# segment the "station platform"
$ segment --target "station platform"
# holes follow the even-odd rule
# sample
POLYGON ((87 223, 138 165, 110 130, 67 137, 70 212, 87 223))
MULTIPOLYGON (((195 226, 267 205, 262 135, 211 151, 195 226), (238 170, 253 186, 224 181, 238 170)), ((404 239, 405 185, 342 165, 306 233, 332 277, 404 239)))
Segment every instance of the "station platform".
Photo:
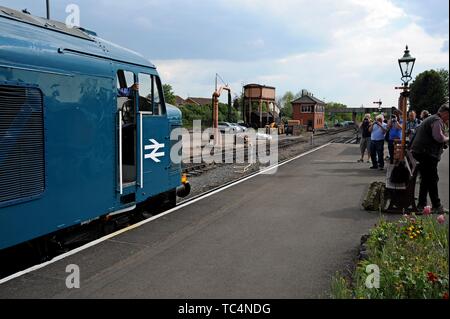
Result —
MULTIPOLYGON (((355 163, 359 157, 359 145, 331 144, 279 167, 275 175, 258 175, 164 216, 34 271, 0 285, 0 298, 174 298, 179 299, 208 298, 314 298, 327 297, 331 277, 338 271, 343 271, 356 255, 360 239, 379 219, 379 214, 362 211, 361 202, 371 182, 385 180, 385 172, 369 170, 369 164, 355 163), (66 267, 72 263, 80 267, 80 289, 67 289, 66 284, 66 267)), ((440 165, 440 192, 444 204, 448 207, 449 176, 448 167, 449 160, 447 151, 440 165)))

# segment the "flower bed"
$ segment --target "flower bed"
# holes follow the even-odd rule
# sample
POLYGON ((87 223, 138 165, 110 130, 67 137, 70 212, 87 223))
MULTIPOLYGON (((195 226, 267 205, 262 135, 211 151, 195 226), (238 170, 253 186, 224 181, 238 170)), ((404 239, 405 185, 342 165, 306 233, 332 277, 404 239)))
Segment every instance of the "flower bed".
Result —
POLYGON ((404 216, 397 222, 387 222, 383 220, 371 231, 366 243, 367 251, 366 258, 358 263, 352 279, 348 280, 340 275, 335 276, 332 281, 331 298, 382 299, 397 299, 401 298, 422 299, 448 299, 449 283, 449 253, 448 246, 449 228, 444 215, 431 216, 427 207, 423 216, 404 216), (374 288, 372 271, 374 265, 379 271, 379 280, 374 288))

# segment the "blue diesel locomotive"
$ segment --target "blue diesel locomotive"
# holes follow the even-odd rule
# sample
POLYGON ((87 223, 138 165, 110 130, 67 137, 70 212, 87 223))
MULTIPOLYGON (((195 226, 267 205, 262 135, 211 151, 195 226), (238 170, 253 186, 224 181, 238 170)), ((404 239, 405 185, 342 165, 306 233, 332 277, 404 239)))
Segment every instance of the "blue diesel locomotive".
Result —
POLYGON ((179 141, 172 141, 169 136, 172 130, 182 126, 180 109, 165 103, 161 82, 155 67, 140 55, 99 38, 94 32, 81 28, 69 28, 63 23, 34 16, 0 6, 0 250, 52 234, 79 225, 123 215, 147 204, 161 202, 174 206, 177 195, 184 197, 189 193, 189 185, 181 173, 181 165, 170 160, 170 148, 179 141))

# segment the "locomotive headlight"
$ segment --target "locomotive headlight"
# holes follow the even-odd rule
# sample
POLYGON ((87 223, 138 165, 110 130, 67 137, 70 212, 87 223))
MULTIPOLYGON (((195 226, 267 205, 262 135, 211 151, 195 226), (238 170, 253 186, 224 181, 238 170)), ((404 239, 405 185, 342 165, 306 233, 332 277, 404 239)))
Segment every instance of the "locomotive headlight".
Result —
POLYGON ((184 198, 188 196, 190 193, 191 187, 189 182, 188 182, 186 174, 182 174, 181 181, 182 185, 177 188, 176 192, 178 197, 184 198))

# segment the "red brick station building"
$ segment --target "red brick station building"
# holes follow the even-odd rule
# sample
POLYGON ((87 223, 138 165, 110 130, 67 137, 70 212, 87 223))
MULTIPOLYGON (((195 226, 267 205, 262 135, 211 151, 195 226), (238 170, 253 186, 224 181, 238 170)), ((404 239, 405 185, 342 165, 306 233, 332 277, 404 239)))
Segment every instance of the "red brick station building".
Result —
POLYGON ((299 120, 301 125, 304 125, 308 130, 312 130, 323 129, 325 126, 325 102, 322 101, 316 98, 310 93, 304 93, 301 97, 297 99, 292 102, 293 114, 293 120, 299 120))

